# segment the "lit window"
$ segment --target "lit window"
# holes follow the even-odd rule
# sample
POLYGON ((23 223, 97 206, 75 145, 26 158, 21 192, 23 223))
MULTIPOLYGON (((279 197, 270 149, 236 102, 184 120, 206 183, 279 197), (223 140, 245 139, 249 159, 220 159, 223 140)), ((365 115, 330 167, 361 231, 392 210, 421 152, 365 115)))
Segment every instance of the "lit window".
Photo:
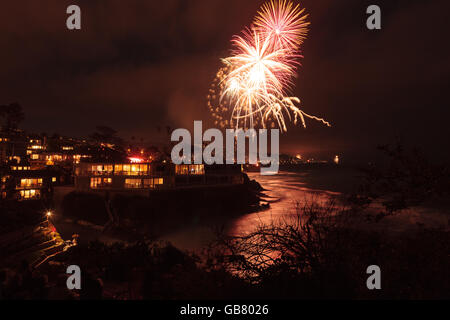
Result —
POLYGON ((20 187, 24 188, 33 187, 38 187, 42 186, 42 178, 38 178, 40 179, 21 179, 20 187))
POLYGON ((94 189, 108 187, 112 185, 112 178, 91 178, 90 185, 91 188, 94 189))
POLYGON ((186 165, 176 165, 176 174, 181 175, 187 175, 188 173, 188 166, 186 165))
POLYGON ((148 166, 145 164, 132 164, 130 168, 131 168, 131 171, 127 174, 132 175, 147 175, 148 170, 148 166))
POLYGON ((139 170, 142 175, 147 175, 148 170, 148 166, 146 164, 143 164, 139 165, 139 170))
POLYGON ((91 178, 90 186, 92 189, 99 188, 97 187, 101 185, 101 178, 91 178))
POLYGON ((20 199, 38 199, 40 196, 40 190, 30 189, 32 190, 21 190, 20 193, 20 199))
POLYGON ((154 187, 153 180, 154 179, 143 179, 143 187, 146 188, 152 188, 154 187))
POLYGON ((163 185, 163 178, 156 178, 152 179, 143 179, 143 187, 146 188, 154 188, 158 185, 163 185))
POLYGON ((196 164, 198 165, 192 165, 188 166, 190 167, 190 174, 200 175, 204 174, 204 165, 200 164, 201 165, 196 164))
POLYGON ((187 174, 194 175, 203 175, 204 173, 204 165, 176 165, 176 169, 175 170, 176 174, 181 175, 189 175, 187 174))
POLYGON ((113 170, 113 165, 93 165, 91 168, 92 173, 95 175, 103 175, 112 174, 113 170))
POLYGON ((138 188, 142 188, 142 180, 140 179, 125 179, 125 188, 134 188, 134 189, 138 188))
POLYGON ((115 164, 114 169, 115 174, 120 175, 118 174, 122 174, 123 168, 123 166, 121 165, 116 165, 115 164))
POLYGON ((52 177, 52 182, 56 182, 56 177, 52 177))

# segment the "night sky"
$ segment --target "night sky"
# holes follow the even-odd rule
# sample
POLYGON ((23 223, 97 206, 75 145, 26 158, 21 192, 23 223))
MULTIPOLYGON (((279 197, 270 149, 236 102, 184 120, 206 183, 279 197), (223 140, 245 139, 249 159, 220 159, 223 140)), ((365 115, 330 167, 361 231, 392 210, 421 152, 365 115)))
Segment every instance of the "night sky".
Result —
MULTIPOLYGON (((75 1, 56 0, 52 1, 18 0, 2 3, 0 14, 0 104, 20 102, 27 116, 22 128, 39 133, 86 136, 94 131, 96 125, 106 125, 115 128, 123 137, 135 136, 156 143, 168 138, 157 132, 157 127, 191 128, 194 120, 203 120, 206 127, 212 124, 206 104, 208 88, 221 64, 220 58, 228 55, 231 37, 250 24, 263 1, 180 0, 148 1, 141 0, 75 1), (80 5, 82 12, 82 31, 69 31, 66 27, 66 7, 71 4, 80 5)), ((328 128, 310 120, 307 129, 291 126, 281 140, 281 150, 308 156, 329 157, 338 154, 347 161, 366 160, 372 157, 376 145, 401 140, 420 147, 434 158, 449 157, 447 139, 450 135, 448 99, 450 78, 449 1, 422 1, 303 0, 302 4, 310 15, 311 26, 308 38, 304 43, 302 64, 293 94, 300 97, 306 112, 323 117, 332 122, 333 128, 328 128), (369 4, 378 4, 382 10, 382 31, 366 30, 366 9, 369 4)))

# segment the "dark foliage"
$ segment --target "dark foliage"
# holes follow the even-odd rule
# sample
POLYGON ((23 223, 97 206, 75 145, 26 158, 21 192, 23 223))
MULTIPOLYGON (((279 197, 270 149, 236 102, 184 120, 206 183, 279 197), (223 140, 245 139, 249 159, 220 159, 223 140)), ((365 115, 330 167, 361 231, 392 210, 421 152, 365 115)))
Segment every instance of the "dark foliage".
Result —
POLYGON ((424 229, 416 233, 398 236, 391 236, 359 228, 354 223, 353 212, 336 208, 332 205, 322 206, 313 203, 299 208, 295 219, 258 227, 254 232, 243 237, 220 236, 218 241, 209 252, 209 268, 222 270, 240 277, 252 284, 252 297, 290 299, 304 298, 363 299, 385 298, 394 299, 437 299, 450 298, 450 255, 450 232, 442 230, 430 230, 424 229), (382 290, 369 291, 366 286, 366 268, 371 265, 378 265, 382 267, 382 290))
POLYGON ((403 209, 421 204, 427 201, 450 197, 450 171, 448 166, 432 164, 426 158, 417 148, 409 149, 405 148, 402 144, 399 143, 393 146, 389 145, 380 146, 378 149, 385 155, 387 159, 386 163, 374 165, 374 164, 362 169, 364 174, 364 182, 359 189, 350 199, 353 204, 366 205, 374 201, 380 200, 385 208, 386 214, 392 214, 403 209))
POLYGON ((3 118, 3 122, 1 126, 2 131, 9 132, 17 130, 20 123, 25 119, 25 115, 23 111, 21 106, 17 103, 12 103, 8 105, 0 105, 0 118, 3 118))

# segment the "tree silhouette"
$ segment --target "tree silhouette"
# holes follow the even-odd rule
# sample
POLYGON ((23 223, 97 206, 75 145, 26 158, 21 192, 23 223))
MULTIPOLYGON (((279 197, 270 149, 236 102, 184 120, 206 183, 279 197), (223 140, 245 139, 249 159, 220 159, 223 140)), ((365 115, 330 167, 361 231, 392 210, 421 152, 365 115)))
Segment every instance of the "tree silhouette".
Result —
POLYGON ((22 107, 17 103, 12 103, 8 105, 1 105, 0 108, 0 117, 3 118, 2 125, 2 131, 9 132, 16 130, 17 130, 19 123, 23 121, 25 118, 24 112, 22 111, 22 107))
POLYGON ((96 132, 94 132, 91 136, 90 134, 90 138, 99 143, 108 143, 120 146, 123 144, 123 140, 119 137, 117 135, 117 131, 114 129, 107 126, 97 126, 96 128, 96 132))

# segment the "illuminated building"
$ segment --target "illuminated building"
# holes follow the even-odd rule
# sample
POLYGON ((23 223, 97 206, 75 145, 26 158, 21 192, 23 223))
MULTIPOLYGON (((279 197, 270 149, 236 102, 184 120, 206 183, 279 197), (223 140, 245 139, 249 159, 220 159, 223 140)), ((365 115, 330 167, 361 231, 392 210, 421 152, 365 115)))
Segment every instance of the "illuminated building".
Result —
POLYGON ((3 174, 0 181, 1 198, 6 199, 22 201, 25 200, 37 200, 51 195, 54 186, 60 185, 64 178, 59 174, 61 173, 51 170, 14 170, 14 166, 11 171, 3 174))
POLYGON ((73 156, 73 147, 66 144, 55 152, 48 150, 47 138, 34 135, 28 135, 19 131, 11 133, 0 133, 0 158, 3 165, 0 169, 0 175, 1 179, 0 188, 0 198, 10 200, 34 200, 41 199, 48 200, 51 196, 53 191, 53 187, 63 184, 71 184, 73 180, 71 176, 74 163, 78 162, 84 157, 81 155, 73 156), (59 167, 53 167, 51 166, 58 163, 59 167), (67 167, 62 165, 67 163, 67 167))
POLYGON ((192 164, 188 165, 175 165, 167 163, 81 163, 75 166, 75 188, 79 191, 97 191, 130 192, 145 191, 210 185, 239 184, 243 183, 243 177, 240 165, 213 165, 209 166, 192 164))
POLYGON ((81 163, 75 166, 75 185, 76 189, 85 191, 92 190, 106 190, 149 189, 158 189, 173 185, 173 175, 169 173, 170 168, 148 163, 117 163, 113 164, 103 163, 81 163))
POLYGON ((19 133, 0 133, 0 163, 5 163, 12 160, 20 161, 20 159, 26 157, 26 149, 27 143, 26 138, 23 134, 19 133))

